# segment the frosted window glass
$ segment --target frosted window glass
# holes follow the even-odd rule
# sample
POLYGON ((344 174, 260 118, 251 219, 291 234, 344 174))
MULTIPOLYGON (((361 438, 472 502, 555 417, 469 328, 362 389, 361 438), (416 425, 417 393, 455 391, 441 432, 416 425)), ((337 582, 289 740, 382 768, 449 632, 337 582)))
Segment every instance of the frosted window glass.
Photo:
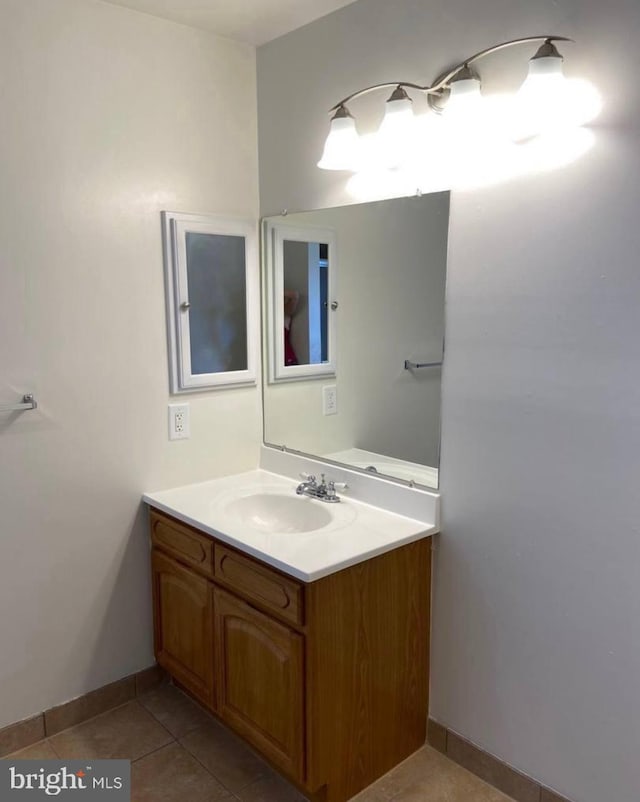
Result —
POLYGON ((187 273, 189 296, 189 320, 191 355, 191 371, 193 375, 248 370, 246 297, 245 237, 200 233, 186 233, 187 273))

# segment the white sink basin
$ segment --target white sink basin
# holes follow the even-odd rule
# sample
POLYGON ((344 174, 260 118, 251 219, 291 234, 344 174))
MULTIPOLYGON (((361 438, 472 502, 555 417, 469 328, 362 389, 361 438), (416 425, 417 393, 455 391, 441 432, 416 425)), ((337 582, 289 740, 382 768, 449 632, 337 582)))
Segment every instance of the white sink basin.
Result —
POLYGON ((258 492, 237 498, 226 505, 225 512, 228 516, 234 517, 243 525, 265 533, 300 533, 321 529, 333 521, 332 511, 321 502, 315 502, 303 496, 258 492))
MULTIPOLYGON (((297 480, 259 469, 181 487, 147 494, 143 497, 150 505, 207 534, 304 582, 312 582, 337 571, 438 531, 435 524, 410 518, 385 511, 341 493, 340 503, 328 503, 296 495, 297 480)), ((424 494, 431 505, 432 514, 437 518, 437 510, 432 497, 424 494)), ((393 503, 404 504, 402 498, 393 503)))

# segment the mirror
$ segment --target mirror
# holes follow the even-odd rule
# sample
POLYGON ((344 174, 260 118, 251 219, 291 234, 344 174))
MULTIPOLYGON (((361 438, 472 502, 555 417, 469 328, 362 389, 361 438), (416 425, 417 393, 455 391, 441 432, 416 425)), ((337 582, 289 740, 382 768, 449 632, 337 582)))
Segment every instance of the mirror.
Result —
POLYGON ((329 229, 274 220, 265 222, 264 230, 266 262, 271 266, 266 275, 267 307, 268 381, 272 383, 303 380, 312 377, 335 375, 335 300, 337 264, 334 232, 329 229))
MULTIPOLYGON (((264 439, 267 444, 401 481, 434 488, 438 486, 441 369, 444 341, 444 306, 450 193, 436 193, 425 196, 395 199, 274 217, 264 221, 265 351, 271 363, 264 387, 264 439), (308 287, 311 273, 310 260, 327 243, 329 288, 326 298, 318 292, 320 306, 326 302, 335 342, 333 373, 321 375, 297 375, 295 381, 273 381, 276 371, 285 372, 285 290, 299 291, 288 268, 287 241, 302 243, 297 259, 308 265, 301 272, 308 287), (295 240, 286 232, 296 231, 295 240)), ((314 363, 310 356, 308 364, 291 366, 298 371, 326 368, 327 362, 314 363)), ((292 333, 298 312, 295 306, 290 322, 292 333)))

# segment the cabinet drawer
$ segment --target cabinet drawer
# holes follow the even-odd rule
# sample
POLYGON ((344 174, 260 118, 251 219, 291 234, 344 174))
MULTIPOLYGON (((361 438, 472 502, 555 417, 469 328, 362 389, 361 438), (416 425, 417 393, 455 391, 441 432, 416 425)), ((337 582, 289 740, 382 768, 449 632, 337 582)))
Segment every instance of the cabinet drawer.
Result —
POLYGON ((191 566, 203 574, 212 577, 213 573, 213 540, 206 537, 183 524, 152 510, 150 514, 151 536, 153 545, 170 554, 180 561, 191 566))
POLYGON ((304 624, 303 595, 303 588, 301 584, 260 563, 254 561, 225 546, 215 543, 214 556, 215 576, 248 599, 257 602, 283 619, 299 625, 304 624))

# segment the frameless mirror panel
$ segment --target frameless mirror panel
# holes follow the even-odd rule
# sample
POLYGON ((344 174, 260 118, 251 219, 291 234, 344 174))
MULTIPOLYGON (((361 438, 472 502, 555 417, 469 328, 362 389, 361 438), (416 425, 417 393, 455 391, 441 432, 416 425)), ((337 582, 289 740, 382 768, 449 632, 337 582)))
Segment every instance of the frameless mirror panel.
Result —
MULTIPOLYGON (((264 431, 266 443, 367 472, 429 487, 438 487, 440 422, 441 369, 444 343, 444 306, 450 193, 436 194, 292 214, 266 220, 265 232, 284 226, 308 232, 295 238, 306 247, 324 241, 308 233, 316 229, 332 231, 339 261, 339 300, 335 342, 335 372, 330 376, 309 376, 289 382, 266 381, 264 389, 264 431), (336 404, 327 405, 328 395, 336 404)), ((281 294, 265 293, 267 340, 274 338, 268 328, 276 309, 285 310, 285 285, 294 283, 285 270, 281 294)), ((263 264, 267 286, 274 263, 267 258, 263 264)), ((330 290, 328 315, 332 316, 330 290)))
POLYGON ((186 233, 187 277, 190 301, 189 314, 191 369, 193 375, 246 370, 248 365, 246 300, 245 241, 243 237, 202 233, 186 233))

